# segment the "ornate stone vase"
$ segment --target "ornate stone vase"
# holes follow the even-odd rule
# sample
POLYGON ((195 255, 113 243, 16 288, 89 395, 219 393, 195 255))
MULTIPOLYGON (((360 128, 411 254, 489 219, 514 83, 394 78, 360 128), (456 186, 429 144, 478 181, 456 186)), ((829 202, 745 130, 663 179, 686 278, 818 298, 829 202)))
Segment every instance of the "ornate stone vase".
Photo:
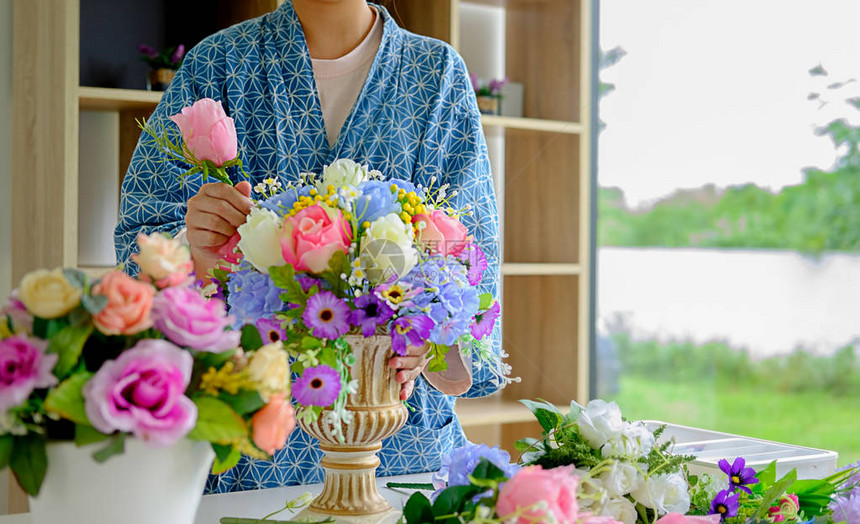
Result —
POLYGON ((332 515, 342 521, 344 516, 375 516, 377 521, 381 514, 391 511, 391 507, 377 490, 375 472, 380 463, 377 453, 381 448, 381 441, 397 432, 406 422, 407 410, 399 398, 401 386, 395 380, 395 371, 387 366, 392 353, 390 336, 378 335, 367 338, 360 335, 348 335, 344 337, 351 347, 356 361, 351 370, 352 378, 358 382, 357 392, 348 397, 347 408, 354 416, 352 423, 343 425, 344 442, 340 442, 329 424, 324 423, 326 410, 313 425, 299 422, 302 429, 320 441, 320 447, 324 454, 321 464, 325 471, 324 491, 308 507, 312 514, 332 515))

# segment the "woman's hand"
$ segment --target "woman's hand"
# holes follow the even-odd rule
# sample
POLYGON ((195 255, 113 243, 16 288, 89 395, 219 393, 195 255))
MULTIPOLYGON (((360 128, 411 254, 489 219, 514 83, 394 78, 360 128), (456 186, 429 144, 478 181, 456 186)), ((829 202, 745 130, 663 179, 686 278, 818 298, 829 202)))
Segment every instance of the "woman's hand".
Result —
POLYGON ((389 361, 389 367, 398 369, 395 376, 396 381, 401 384, 400 400, 406 400, 412 395, 414 388, 414 381, 421 373, 428 362, 427 355, 429 351, 429 345, 425 344, 422 346, 416 347, 411 345, 407 347, 406 355, 392 357, 389 361))
POLYGON ((186 237, 190 247, 197 274, 202 276, 218 261, 217 250, 234 235, 238 227, 243 224, 252 207, 250 198, 251 184, 243 180, 234 187, 223 183, 205 183, 196 195, 189 199, 185 218, 186 226, 186 237))

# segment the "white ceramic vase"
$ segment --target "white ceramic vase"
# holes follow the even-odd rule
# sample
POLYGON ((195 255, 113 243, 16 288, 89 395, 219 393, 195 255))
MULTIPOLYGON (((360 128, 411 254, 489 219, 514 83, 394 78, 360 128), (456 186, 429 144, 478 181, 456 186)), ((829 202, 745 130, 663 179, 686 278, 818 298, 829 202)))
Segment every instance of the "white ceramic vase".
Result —
POLYGON ((96 463, 91 454, 105 445, 101 443, 77 447, 72 442, 50 443, 47 447, 48 469, 38 497, 30 498, 30 508, 34 524, 66 523, 71 524, 192 524, 199 504, 214 455, 209 443, 184 440, 170 447, 154 449, 135 439, 129 438, 125 444, 125 453, 111 457, 105 463, 96 463))
POLYGON ((347 409, 353 412, 354 418, 351 424, 342 426, 346 442, 340 442, 330 427, 324 423, 325 412, 315 424, 306 424, 299 419, 301 428, 320 441, 320 448, 324 454, 321 464, 325 471, 325 481, 323 491, 300 517, 336 516, 338 522, 381 522, 396 518, 398 514, 377 491, 375 472, 380 463, 377 455, 383 439, 395 434, 406 422, 407 410, 399 398, 401 385, 395 381, 395 371, 387 365, 392 353, 390 335, 381 335, 365 338, 360 335, 346 335, 346 340, 351 347, 356 360, 351 369, 352 378, 358 382, 357 392, 348 397, 347 409))

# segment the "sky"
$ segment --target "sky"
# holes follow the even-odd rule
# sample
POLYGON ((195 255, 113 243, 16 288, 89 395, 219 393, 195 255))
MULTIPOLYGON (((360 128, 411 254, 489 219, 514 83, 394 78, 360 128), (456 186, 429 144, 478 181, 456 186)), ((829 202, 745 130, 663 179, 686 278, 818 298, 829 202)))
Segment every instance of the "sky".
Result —
POLYGON ((694 188, 710 183, 722 186, 751 182, 774 190, 802 182, 802 168, 810 166, 826 168, 832 164, 836 154, 828 139, 814 135, 814 128, 838 116, 859 115, 840 100, 860 94, 860 81, 827 96, 831 102, 821 110, 818 103, 807 100, 807 95, 835 81, 860 78, 859 0, 601 0, 600 46, 606 50, 620 46, 628 53, 618 64, 602 72, 603 81, 614 83, 617 89, 601 101, 600 113, 607 126, 599 138, 598 176, 600 185, 622 187, 630 205, 640 206, 682 188, 694 188), (812 78, 807 71, 820 63, 830 74, 825 78, 812 78))

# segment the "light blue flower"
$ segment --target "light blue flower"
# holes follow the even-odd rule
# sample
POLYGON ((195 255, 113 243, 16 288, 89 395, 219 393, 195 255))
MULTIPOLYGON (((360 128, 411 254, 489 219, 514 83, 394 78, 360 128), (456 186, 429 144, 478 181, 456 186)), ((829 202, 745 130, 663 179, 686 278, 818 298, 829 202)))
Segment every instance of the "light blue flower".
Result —
POLYGON ((468 477, 474 470, 481 458, 485 458, 504 472, 505 476, 510 478, 519 471, 520 467, 511 463, 509 454, 497 446, 491 447, 481 444, 467 443, 462 447, 455 449, 448 455, 443 455, 440 470, 432 475, 432 482, 437 489, 447 486, 466 485, 470 484, 468 477))
POLYGON ((371 180, 362 183, 358 187, 362 194, 354 200, 355 212, 355 216, 359 222, 373 222, 379 218, 394 213, 400 213, 400 206, 390 188, 392 183, 384 181, 371 180))
POLYGON ((277 312, 284 310, 284 305, 280 298, 281 290, 274 285, 269 275, 263 274, 251 269, 243 269, 231 274, 227 283, 228 291, 227 303, 229 308, 229 313, 235 317, 233 328, 238 329, 247 324, 255 324, 259 318, 270 318, 277 312))
POLYGON ((262 207, 283 216, 289 212, 300 196, 310 196, 311 186, 306 186, 299 189, 288 187, 282 192, 267 200, 261 203, 262 207))

